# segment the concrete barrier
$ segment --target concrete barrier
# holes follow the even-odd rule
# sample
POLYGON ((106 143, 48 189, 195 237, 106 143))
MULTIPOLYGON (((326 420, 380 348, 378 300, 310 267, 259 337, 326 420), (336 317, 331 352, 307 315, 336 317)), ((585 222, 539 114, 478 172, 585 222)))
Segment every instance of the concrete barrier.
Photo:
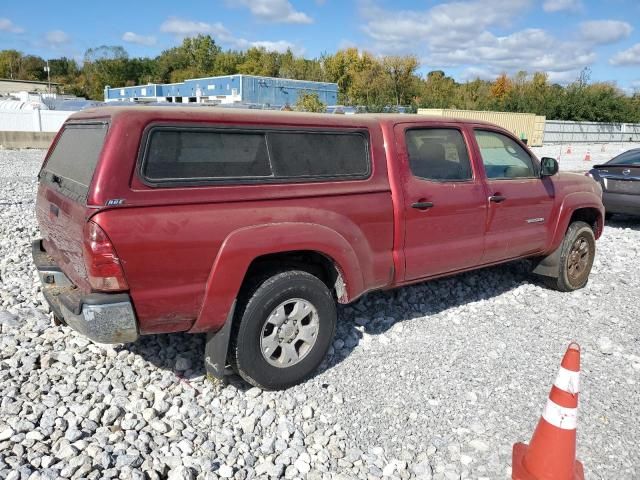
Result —
POLYGON ((56 134, 55 132, 39 132, 17 131, 0 131, 0 146, 3 148, 23 148, 48 149, 56 134))

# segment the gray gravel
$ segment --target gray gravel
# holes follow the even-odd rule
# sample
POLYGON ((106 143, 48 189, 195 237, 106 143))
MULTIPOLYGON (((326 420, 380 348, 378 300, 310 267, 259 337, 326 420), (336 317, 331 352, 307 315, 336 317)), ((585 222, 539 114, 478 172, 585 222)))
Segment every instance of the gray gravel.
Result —
POLYGON ((607 226, 588 287, 571 295, 550 291, 529 280, 526 261, 389 292, 371 294, 351 306, 341 307, 338 333, 329 358, 317 377, 285 392, 262 392, 233 377, 226 387, 206 381, 202 364, 204 337, 182 334, 150 336, 128 346, 96 346, 66 327, 52 327, 31 263, 29 244, 38 234, 33 214, 36 175, 42 151, 2 151, 0 161, 0 478, 240 479, 273 477, 320 479, 376 478, 475 479, 510 478, 511 447, 515 441, 529 441, 568 342, 575 339, 583 346, 582 392, 577 451, 589 478, 627 479, 640 478, 640 327, 640 221, 617 219, 607 226))

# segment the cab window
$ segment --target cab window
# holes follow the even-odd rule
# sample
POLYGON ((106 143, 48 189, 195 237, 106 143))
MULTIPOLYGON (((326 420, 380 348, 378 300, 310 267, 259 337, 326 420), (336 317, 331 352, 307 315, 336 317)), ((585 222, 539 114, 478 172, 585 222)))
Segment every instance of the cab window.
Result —
POLYGON ((536 170, 531 156, 513 139, 503 134, 497 132, 481 130, 476 130, 475 135, 481 154, 487 178, 492 179, 503 179, 526 178, 536 177, 536 170))
POLYGON ((436 181, 463 181, 472 179, 472 172, 468 152, 461 132, 456 129, 411 129, 406 132, 406 143, 408 152, 410 168, 413 175, 424 179, 436 181))

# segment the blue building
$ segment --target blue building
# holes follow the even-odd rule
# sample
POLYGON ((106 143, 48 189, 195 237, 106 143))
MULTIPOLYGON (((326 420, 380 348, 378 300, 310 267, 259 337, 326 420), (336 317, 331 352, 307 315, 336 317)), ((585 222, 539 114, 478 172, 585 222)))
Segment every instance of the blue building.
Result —
POLYGON ((105 102, 125 101, 134 102, 164 102, 187 103, 231 104, 237 103, 246 104, 267 105, 273 107, 278 107, 295 104, 301 92, 316 93, 325 105, 336 105, 338 100, 338 87, 336 83, 318 82, 236 74, 225 76, 190 79, 180 83, 164 84, 153 84, 115 88, 108 86, 104 89, 105 102))

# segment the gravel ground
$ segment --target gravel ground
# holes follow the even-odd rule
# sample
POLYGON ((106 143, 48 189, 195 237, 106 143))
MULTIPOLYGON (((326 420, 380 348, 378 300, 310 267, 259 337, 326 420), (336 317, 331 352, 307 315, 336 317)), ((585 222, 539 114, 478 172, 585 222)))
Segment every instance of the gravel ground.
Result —
POLYGON ((640 479, 640 329, 640 221, 619 218, 608 225, 602 240, 588 287, 571 295, 550 291, 532 282, 526 274, 526 261, 397 290, 372 294, 340 310, 339 330, 328 360, 316 377, 285 392, 261 392, 232 377, 229 386, 216 385, 203 378, 204 337, 179 334, 146 337, 134 344, 114 347, 92 344, 68 328, 52 326, 30 259, 29 242, 38 235, 33 213, 36 175, 42 151, 3 151, 0 160, 0 479, 99 478, 284 478, 335 479, 361 478, 486 479, 510 478, 511 444, 530 439, 567 344, 575 338, 582 346, 582 388, 577 452, 590 479, 640 479))

